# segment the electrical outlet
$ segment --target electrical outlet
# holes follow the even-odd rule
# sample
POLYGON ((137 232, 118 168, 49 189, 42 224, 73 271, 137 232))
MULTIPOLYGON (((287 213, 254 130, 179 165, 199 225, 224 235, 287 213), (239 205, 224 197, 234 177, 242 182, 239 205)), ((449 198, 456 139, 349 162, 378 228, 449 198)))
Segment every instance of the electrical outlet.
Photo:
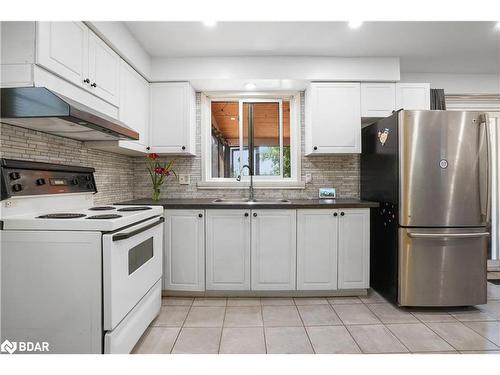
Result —
POLYGON ((8 208, 14 207, 14 201, 10 200, 7 200, 5 203, 5 207, 8 208))
POLYGON ((188 174, 180 174, 179 177, 179 184, 182 185, 189 185, 190 183, 190 175, 188 174))
POLYGON ((305 182, 307 183, 311 183, 312 181, 312 175, 309 173, 305 175, 305 182))

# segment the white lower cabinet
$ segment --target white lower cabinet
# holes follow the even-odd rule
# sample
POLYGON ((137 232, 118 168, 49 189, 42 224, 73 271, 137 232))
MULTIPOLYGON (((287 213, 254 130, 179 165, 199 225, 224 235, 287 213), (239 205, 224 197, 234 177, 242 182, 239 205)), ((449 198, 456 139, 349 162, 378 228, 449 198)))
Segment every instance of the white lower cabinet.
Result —
POLYGON ((339 209, 338 232, 338 289, 360 289, 369 287, 369 269, 370 255, 369 251, 370 237, 370 228, 369 209, 339 209))
POLYGON ((338 214, 337 210, 324 209, 306 209, 297 211, 297 290, 308 290, 337 289, 337 267, 338 245, 338 214))
POLYGON ((250 210, 239 210, 227 209, 225 210, 206 210, 206 290, 250 290, 250 210))
POLYGON ((165 210, 164 251, 164 282, 163 289, 168 290, 195 291, 205 291, 205 219, 203 210, 165 210))
POLYGON ((252 210, 251 253, 251 286, 252 290, 296 290, 296 210, 276 209, 269 210, 252 210))

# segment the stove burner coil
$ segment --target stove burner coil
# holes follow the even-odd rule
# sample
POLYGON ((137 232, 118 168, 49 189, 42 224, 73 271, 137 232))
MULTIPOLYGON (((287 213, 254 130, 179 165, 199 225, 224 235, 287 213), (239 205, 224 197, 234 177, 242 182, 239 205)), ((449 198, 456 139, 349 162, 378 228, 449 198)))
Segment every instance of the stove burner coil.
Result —
POLYGON ((87 217, 87 219, 111 219, 120 218, 123 216, 116 214, 104 214, 100 215, 95 215, 87 217))
POLYGON ((116 208, 112 206, 95 206, 97 207, 92 207, 88 209, 91 211, 100 211, 115 210, 116 208))
POLYGON ((71 213, 56 213, 52 214, 48 214, 37 217, 37 218, 48 219, 71 219, 84 217, 86 216, 85 214, 71 213))
POLYGON ((127 212, 136 211, 141 211, 153 209, 151 207, 141 206, 133 207, 132 205, 131 207, 127 207, 118 209, 117 211, 127 212))

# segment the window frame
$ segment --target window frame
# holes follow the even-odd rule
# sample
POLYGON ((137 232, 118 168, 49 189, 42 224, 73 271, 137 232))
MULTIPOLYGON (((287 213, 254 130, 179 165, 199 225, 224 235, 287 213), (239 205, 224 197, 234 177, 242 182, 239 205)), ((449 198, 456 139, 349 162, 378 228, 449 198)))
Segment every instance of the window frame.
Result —
POLYGON ((249 176, 242 176, 241 181, 227 177, 212 177, 211 165, 212 161, 211 142, 211 107, 212 101, 239 101, 240 153, 243 135, 242 129, 243 125, 242 103, 249 102, 278 102, 280 110, 280 147, 281 151, 280 160, 280 176, 254 176, 254 188, 305 189, 305 184, 301 179, 301 131, 300 120, 301 116, 300 99, 300 92, 293 92, 265 92, 261 93, 251 92, 238 93, 234 92, 201 93, 201 154, 202 178, 197 184, 199 188, 220 188, 247 189, 249 184, 249 176), (283 111, 283 101, 290 101, 290 162, 291 166, 290 177, 283 177, 283 111))

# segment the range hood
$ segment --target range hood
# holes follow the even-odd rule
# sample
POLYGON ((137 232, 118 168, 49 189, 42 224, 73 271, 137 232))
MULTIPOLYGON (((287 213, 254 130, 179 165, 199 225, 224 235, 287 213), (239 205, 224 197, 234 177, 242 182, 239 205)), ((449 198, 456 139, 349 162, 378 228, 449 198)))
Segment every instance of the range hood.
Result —
POLYGON ((135 131, 119 121, 83 105, 43 87, 22 87, 18 88, 0 88, 0 122, 82 141, 139 140, 139 134, 135 131))

